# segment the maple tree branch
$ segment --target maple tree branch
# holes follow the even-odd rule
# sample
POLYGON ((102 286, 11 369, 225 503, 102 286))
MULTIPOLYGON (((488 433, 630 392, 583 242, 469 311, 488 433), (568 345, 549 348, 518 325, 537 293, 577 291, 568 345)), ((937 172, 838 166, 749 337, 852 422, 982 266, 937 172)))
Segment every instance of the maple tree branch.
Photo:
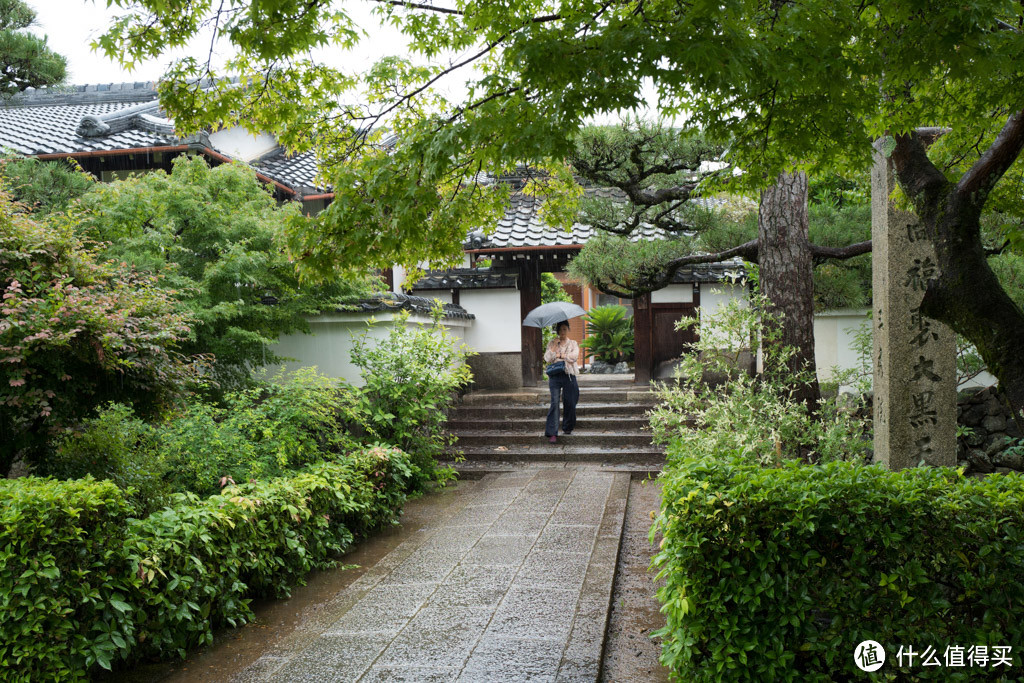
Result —
POLYGON ((993 143, 962 177, 956 186, 956 194, 977 208, 983 205, 994 186, 1019 156, 1024 146, 1024 109, 1011 115, 993 143))

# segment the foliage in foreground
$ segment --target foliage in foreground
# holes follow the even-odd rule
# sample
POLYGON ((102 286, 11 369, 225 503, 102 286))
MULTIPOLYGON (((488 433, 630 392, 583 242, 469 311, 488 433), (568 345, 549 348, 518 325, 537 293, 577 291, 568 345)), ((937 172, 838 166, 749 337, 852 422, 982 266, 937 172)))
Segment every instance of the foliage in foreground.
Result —
POLYGON ((138 519, 124 492, 111 482, 86 479, 69 481, 35 478, 0 480, 0 634, 0 666, 14 681, 85 680, 98 669, 145 656, 184 656, 189 648, 210 643, 215 627, 244 624, 252 618, 250 600, 257 596, 283 596, 310 570, 329 567, 357 536, 394 519, 403 502, 410 472, 408 458, 398 450, 377 447, 356 451, 278 479, 227 487, 218 495, 203 499, 191 494, 176 494, 167 507, 147 517, 138 519))
POLYGON ((23 449, 34 460, 53 433, 90 414, 104 402, 134 400, 139 411, 150 415, 183 394, 194 380, 194 367, 181 350, 189 332, 186 318, 178 311, 170 293, 158 286, 154 279, 120 263, 104 262, 77 237, 72 225, 66 221, 38 222, 28 216, 4 194, 0 193, 0 350, 0 471, 5 473, 16 454, 23 449))
POLYGON ((448 410, 457 393, 471 381, 473 372, 465 362, 469 350, 448 334, 440 320, 440 312, 436 311, 432 325, 409 324, 407 314, 400 314, 385 340, 373 343, 365 333, 352 339, 351 360, 360 370, 364 384, 358 391, 357 418, 370 438, 391 444, 409 454, 415 472, 414 487, 418 488, 431 479, 443 480, 452 473, 437 469, 437 460, 456 439, 446 428, 448 410))
POLYGON ((779 468, 764 468, 746 458, 719 459, 713 452, 672 447, 663 479, 662 507, 651 534, 664 536, 654 562, 666 584, 657 593, 668 623, 658 635, 664 638, 662 661, 681 681, 759 680, 826 681, 856 677, 853 658, 855 645, 868 638, 884 645, 889 657, 879 673, 888 680, 897 675, 946 680, 985 679, 1012 674, 1021 664, 1024 628, 1017 606, 1024 598, 1024 585, 1018 580, 1024 568, 1024 480, 1017 474, 967 480, 953 469, 915 468, 893 473, 879 466, 837 462, 812 467, 789 461, 779 468), (969 645, 1012 646, 1014 669, 922 667, 917 657, 912 668, 896 666, 898 647, 911 646, 919 653, 931 646, 943 661, 946 646, 969 645))
MULTIPOLYGON (((789 373, 787 361, 793 350, 772 343, 779 335, 780 326, 771 324, 772 316, 763 309, 767 306, 762 298, 752 294, 750 304, 734 299, 703 319, 700 337, 690 353, 684 354, 677 371, 677 383, 666 383, 657 390, 659 403, 650 415, 654 440, 681 452, 714 454, 725 459, 738 456, 759 464, 776 464, 786 459, 801 459, 805 461, 863 460, 871 439, 856 416, 852 399, 836 396, 824 399, 814 408, 795 397, 797 384, 808 379, 807 373, 789 373), (752 342, 761 339, 764 351, 765 373, 753 376, 742 369, 743 359, 751 353, 752 342)), ((696 324, 694 317, 681 321, 685 325, 696 324)))

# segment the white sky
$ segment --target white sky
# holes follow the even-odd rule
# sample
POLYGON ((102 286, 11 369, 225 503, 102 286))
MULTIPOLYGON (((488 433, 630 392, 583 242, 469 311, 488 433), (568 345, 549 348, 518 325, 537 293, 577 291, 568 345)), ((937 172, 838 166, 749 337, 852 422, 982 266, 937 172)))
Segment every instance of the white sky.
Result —
MULTIPOLYGON (((36 25, 31 29, 38 34, 47 36, 50 47, 67 58, 69 65, 68 83, 74 85, 157 80, 173 58, 189 54, 205 57, 209 48, 209 35, 196 41, 180 53, 149 61, 130 73, 98 52, 93 52, 89 46, 91 41, 100 37, 115 17, 125 12, 118 7, 108 8, 105 0, 25 0, 37 13, 36 25)), ((364 40, 355 50, 333 58, 326 52, 325 61, 335 61, 349 69, 362 70, 384 55, 406 53, 404 38, 392 27, 382 27, 369 13, 371 2, 359 3, 347 3, 347 7, 364 28, 373 30, 372 36, 364 40)))
MULTIPOLYGON (((209 35, 195 41, 183 51, 146 62, 129 73, 118 64, 90 48, 91 41, 99 38, 115 17, 125 12, 118 7, 108 8, 105 0, 25 0, 37 13, 36 25, 32 29, 35 33, 47 36, 50 47, 68 58, 68 84, 75 85, 158 80, 174 57, 190 54, 204 59, 209 49, 209 35)), ((349 14, 370 34, 352 52, 322 51, 317 56, 326 62, 347 71, 361 72, 383 56, 407 53, 405 38, 392 27, 382 27, 370 12, 373 2, 345 2, 349 14)), ((464 91, 462 81, 473 76, 471 72, 450 75, 443 91, 450 99, 457 99, 464 91)), ((644 90, 649 112, 655 111, 656 95, 652 86, 644 90)), ((618 120, 616 115, 598 117, 598 122, 609 124, 618 120)), ((222 59, 229 55, 221 53, 222 59)))

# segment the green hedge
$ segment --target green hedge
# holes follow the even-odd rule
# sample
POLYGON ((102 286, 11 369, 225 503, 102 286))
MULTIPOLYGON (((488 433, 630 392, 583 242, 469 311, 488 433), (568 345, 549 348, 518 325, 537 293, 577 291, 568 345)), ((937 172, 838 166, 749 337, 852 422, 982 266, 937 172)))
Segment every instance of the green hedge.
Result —
POLYGON ((868 676, 854 667, 854 648, 864 639, 883 644, 889 657, 877 675, 938 679, 1016 677, 1024 644, 1024 581, 1024 478, 1014 474, 967 481, 954 469, 919 468, 894 473, 879 467, 837 462, 815 467, 793 463, 769 470, 747 462, 674 458, 663 475, 662 508, 651 535, 663 534, 662 546, 654 561, 666 583, 658 593, 667 617, 661 661, 683 681, 753 680, 843 680, 868 676), (969 645, 1013 646, 1013 669, 945 667, 945 646, 969 645), (899 646, 936 648, 942 667, 896 667, 899 646))
POLYGON ((14 681, 86 679, 95 668, 143 656, 184 655, 189 648, 210 642, 216 626, 245 624, 252 616, 249 599, 262 595, 283 595, 311 569, 330 567, 356 536, 397 518, 411 471, 406 454, 377 446, 331 462, 317 463, 290 477, 229 487, 221 494, 201 499, 192 494, 175 494, 171 505, 145 518, 133 519, 124 493, 112 483, 89 478, 71 481, 31 478, 0 481, 0 668, 14 681))

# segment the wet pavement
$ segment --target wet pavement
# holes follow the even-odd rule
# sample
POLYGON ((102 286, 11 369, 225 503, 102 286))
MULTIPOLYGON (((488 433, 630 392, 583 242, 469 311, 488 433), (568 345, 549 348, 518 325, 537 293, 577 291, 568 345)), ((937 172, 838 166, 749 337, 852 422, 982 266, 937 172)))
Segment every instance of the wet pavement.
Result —
POLYGON ((488 474, 478 481, 462 485, 458 495, 334 598, 331 609, 323 610, 288 637, 267 648, 261 656, 239 672, 235 681, 595 681, 598 676, 630 481, 629 473, 565 467, 524 469, 488 474))

